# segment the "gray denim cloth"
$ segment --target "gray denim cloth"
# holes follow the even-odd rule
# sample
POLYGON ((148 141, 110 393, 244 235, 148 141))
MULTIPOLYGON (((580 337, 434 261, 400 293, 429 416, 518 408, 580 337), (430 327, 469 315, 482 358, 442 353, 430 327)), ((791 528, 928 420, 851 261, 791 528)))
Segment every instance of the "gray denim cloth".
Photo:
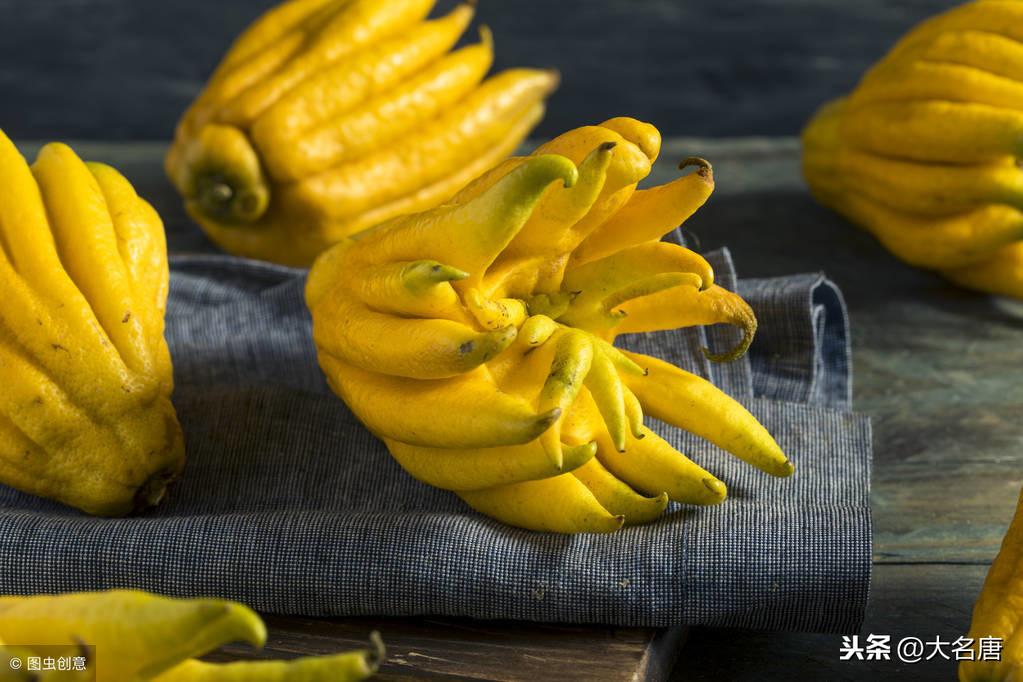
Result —
MULTIPOLYGON (((820 275, 737 282, 760 318, 759 336, 747 358, 725 366, 708 364, 698 349, 721 350, 738 341, 737 331, 725 327, 656 334, 630 340, 635 348, 662 356, 712 380, 748 405, 780 442, 797 467, 793 478, 773 479, 679 429, 652 424, 661 434, 728 484, 729 500, 714 508, 672 506, 658 522, 604 536, 543 534, 511 528, 475 513, 451 493, 431 488, 408 477, 328 388, 317 366, 303 294, 304 272, 220 256, 174 258, 167 330, 178 384, 173 398, 186 434, 189 459, 186 475, 162 506, 138 518, 102 520, 0 486, 0 594, 133 587, 174 595, 212 595, 240 600, 262 611, 306 615, 439 615, 643 626, 686 624, 846 632, 857 631, 863 615, 871 567, 869 492, 871 437, 868 419, 848 411, 850 390, 847 320, 839 291, 820 275)), ((736 287, 730 256, 725 252, 710 255, 720 283, 736 287)))

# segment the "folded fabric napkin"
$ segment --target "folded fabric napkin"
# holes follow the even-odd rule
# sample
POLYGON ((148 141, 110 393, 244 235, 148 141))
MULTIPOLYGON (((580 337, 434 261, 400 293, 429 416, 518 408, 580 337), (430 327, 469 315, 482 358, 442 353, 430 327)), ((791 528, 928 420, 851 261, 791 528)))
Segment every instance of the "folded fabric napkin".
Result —
POLYGON ((185 476, 162 506, 136 519, 100 519, 0 486, 0 594, 134 587, 172 595, 211 595, 240 600, 262 611, 309 615, 440 615, 644 626, 694 624, 823 631, 855 631, 861 622, 870 576, 871 540, 868 496, 871 437, 867 418, 848 412, 850 390, 847 321, 839 291, 820 275, 737 282, 727 251, 709 255, 721 284, 741 291, 759 315, 760 331, 748 358, 726 365, 711 365, 698 350, 704 345, 719 351, 738 341, 735 330, 724 327, 661 333, 626 342, 701 374, 744 402, 777 438, 797 467, 794 477, 774 480, 695 437, 656 424, 659 433, 729 484, 729 500, 714 508, 674 507, 658 522, 604 536, 560 536, 513 529, 473 512, 453 494, 428 487, 407 476, 328 388, 317 366, 303 294, 305 272, 218 255, 173 258, 167 333, 175 364, 175 403, 186 434, 189 460, 185 476))

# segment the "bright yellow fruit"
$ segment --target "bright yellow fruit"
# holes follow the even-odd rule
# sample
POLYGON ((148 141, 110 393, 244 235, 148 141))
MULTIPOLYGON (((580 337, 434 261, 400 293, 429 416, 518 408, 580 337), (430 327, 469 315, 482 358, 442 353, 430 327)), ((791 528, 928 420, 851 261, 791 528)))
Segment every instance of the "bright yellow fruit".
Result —
POLYGON ((480 42, 451 51, 473 18, 475 2, 464 2, 445 16, 426 21, 435 0, 291 0, 266 13, 237 39, 201 94, 183 116, 166 160, 166 171, 184 199, 187 210, 215 242, 230 253, 293 265, 308 265, 325 248, 349 235, 393 217, 437 206, 478 175, 511 154, 544 113, 544 99, 558 84, 556 72, 512 68, 485 80, 494 56, 490 31, 482 27, 480 42))
POLYGON ((73 653, 84 643, 95 647, 97 680, 147 680, 189 658, 201 655, 231 641, 245 641, 260 647, 266 639, 265 627, 257 615, 242 605, 219 600, 176 600, 136 591, 119 591, 23 597, 0 597, 0 635, 6 642, 28 646, 63 646, 73 653))
POLYGON ((31 169, 7 137, 0 134, 0 267, 0 383, 0 482, 98 515, 121 515, 158 503, 184 466, 184 442, 170 398, 174 378, 168 348, 163 336, 168 279, 165 238, 160 218, 117 171, 105 165, 84 163, 64 144, 45 145, 31 169))
POLYGON ((620 118, 566 132, 526 157, 507 159, 479 177, 441 207, 387 221, 324 252, 311 269, 306 291, 320 363, 332 388, 372 432, 382 438, 398 462, 417 479, 455 492, 472 507, 501 521, 528 529, 566 533, 615 531, 626 523, 645 523, 659 516, 669 501, 712 505, 725 499, 725 485, 643 426, 643 412, 692 431, 772 475, 789 476, 794 468, 772 437, 745 408, 705 380, 651 357, 620 351, 612 344, 618 335, 718 323, 738 325, 745 333, 739 347, 715 360, 733 359, 746 350, 757 327, 753 312, 739 296, 715 284, 711 265, 697 253, 659 239, 701 206, 714 188, 710 163, 687 158, 681 166, 697 169, 666 185, 637 191, 660 150, 660 136, 652 125, 620 118))
POLYGON ((940 271, 952 282, 981 291, 1019 297, 1023 287, 1023 273, 1014 254, 1023 234, 1023 172, 1018 161, 1023 151, 1023 30, 1023 4, 1007 0, 975 0, 927 21, 910 31, 861 81, 851 94, 822 106, 803 132, 803 164, 805 177, 817 199, 873 233, 894 255, 911 264, 940 271))
MULTIPOLYGON (((281 661, 266 660, 215 665, 194 659, 231 642, 243 642, 262 648, 267 638, 266 626, 257 614, 240 603, 211 599, 172 599, 140 591, 116 590, 103 592, 0 598, 0 639, 16 648, 23 661, 30 654, 63 658, 86 657, 87 673, 38 673, 11 679, 56 680, 94 679, 98 682, 141 682, 152 680, 163 682, 241 681, 252 682, 355 682, 373 675, 384 656, 383 644, 375 632, 371 637, 375 649, 281 661), (95 660, 87 655, 95 651, 95 660)), ((0 679, 7 680, 8 661, 1 657, 0 679)))
POLYGON ((959 662, 958 674, 960 682, 1008 682, 1019 679, 1023 671, 1023 646, 1020 639, 1023 595, 1023 505, 1023 495, 1021 495, 1015 514, 1005 535, 999 552, 988 571, 981 593, 974 607, 970 629, 966 636, 973 641, 973 660, 959 662), (982 637, 1002 646, 995 658, 989 653, 982 656, 982 637))
POLYGON ((158 676, 151 678, 154 682, 357 682, 373 677, 383 652, 360 650, 337 654, 302 657, 288 660, 269 660, 247 661, 219 664, 195 660, 189 660, 158 676))

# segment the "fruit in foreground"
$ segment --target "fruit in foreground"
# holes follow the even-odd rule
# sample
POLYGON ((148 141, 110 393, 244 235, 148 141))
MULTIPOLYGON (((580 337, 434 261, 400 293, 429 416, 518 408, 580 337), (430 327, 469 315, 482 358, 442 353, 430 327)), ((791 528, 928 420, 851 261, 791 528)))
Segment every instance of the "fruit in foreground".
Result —
POLYGON ((214 599, 173 599, 138 591, 118 590, 103 592, 0 598, 0 640, 30 655, 36 647, 48 647, 33 653, 53 657, 86 657, 85 663, 97 682, 185 682, 220 681, 279 682, 350 682, 366 679, 375 672, 385 653, 378 635, 372 634, 374 649, 281 661, 266 660, 221 664, 194 660, 231 642, 244 642, 262 648, 267 638, 266 626, 255 612, 239 603, 214 599), (94 647, 95 660, 89 660, 86 645, 94 647))
POLYGON ((173 387, 171 359, 163 334, 168 282, 165 236, 160 218, 117 171, 103 164, 84 163, 64 144, 45 145, 31 168, 6 136, 0 134, 0 293, 0 476, 1 483, 100 515, 121 515, 158 503, 184 466, 184 441, 170 398, 173 387))
POLYGON ((166 160, 166 172, 184 198, 187 210, 215 243, 233 254, 294 265, 308 265, 323 250, 344 237, 395 216, 435 207, 485 170, 511 154, 543 115, 545 97, 557 86, 557 73, 514 68, 485 79, 493 58, 491 33, 483 27, 479 42, 451 51, 474 16, 474 3, 464 2, 445 16, 425 21, 435 0, 290 0, 263 15, 235 41, 204 89, 182 118, 166 160))
POLYGON ((1021 493, 1015 514, 1005 535, 999 552, 989 570, 980 595, 974 607, 970 629, 966 637, 973 640, 973 660, 959 662, 960 682, 1005 682, 1018 679, 1023 675, 1023 652, 1019 645, 1023 614, 1019 606, 1023 596, 1023 493, 1021 493), (981 639, 1000 645, 999 650, 983 652, 981 639))
POLYGON ((904 36, 886 56, 867 73, 851 93, 820 108, 803 133, 803 172, 816 198, 874 234, 888 250, 907 263, 937 271, 960 286, 1023 299, 1023 170, 1019 164, 1023 135, 1023 3, 1008 0, 973 1, 923 22, 904 36))
POLYGON ((637 190, 660 151, 660 135, 653 126, 625 117, 566 132, 529 155, 500 163, 437 209, 393 219, 332 248, 318 259, 310 273, 306 291, 320 363, 331 386, 410 474, 427 483, 457 492, 471 507, 515 526, 555 532, 606 532, 655 519, 670 501, 714 505, 725 498, 725 485, 644 426, 643 412, 700 435, 771 475, 788 476, 793 467, 772 437, 745 408, 705 380, 655 358, 620 350, 612 344, 618 335, 718 323, 736 324, 745 332, 739 347, 715 360, 729 360, 746 351, 757 325, 751 309, 739 296, 716 285, 710 263, 689 249, 659 240, 701 206, 714 188, 710 163, 688 158, 682 165, 696 170, 663 186, 637 190))

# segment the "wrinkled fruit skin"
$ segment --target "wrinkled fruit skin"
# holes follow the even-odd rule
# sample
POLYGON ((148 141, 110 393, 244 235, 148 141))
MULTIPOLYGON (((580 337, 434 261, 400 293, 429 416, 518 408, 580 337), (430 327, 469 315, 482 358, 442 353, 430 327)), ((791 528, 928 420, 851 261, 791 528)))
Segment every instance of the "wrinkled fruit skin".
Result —
POLYGON ((803 169, 811 189, 818 200, 874 234, 888 250, 909 264, 938 271, 955 284, 980 291, 1023 298, 1023 173, 1018 160, 1023 148, 1023 4, 1010 0, 985 0, 968 3, 920 24, 903 37, 849 95, 822 106, 803 132, 803 169))
MULTIPOLYGON (((243 604, 217 599, 174 599, 140 591, 116 590, 100 592, 31 596, 0 596, 0 641, 16 649, 22 661, 29 655, 73 658, 91 653, 84 645, 94 646, 95 660, 87 660, 87 674, 34 673, 10 678, 29 681, 94 679, 98 682, 233 682, 353 682, 371 677, 384 657, 383 645, 375 632, 371 637, 375 649, 353 651, 334 655, 297 658, 285 661, 265 660, 220 664, 196 660, 228 643, 243 642, 261 649, 267 638, 266 626, 258 615, 243 604)), ((0 649, 0 679, 7 680, 5 673, 12 669, 0 649)))
POLYGON ((612 345, 617 335, 717 323, 735 324, 745 331, 741 346, 717 360, 729 360, 745 351, 757 326, 752 311, 740 297, 714 284, 711 266, 699 254, 659 239, 696 211, 714 189, 710 165, 700 158, 684 161, 697 170, 663 186, 637 191, 660 150, 660 135, 654 127, 627 117, 566 132, 529 156, 502 161, 437 209, 393 219, 332 248, 318 259, 310 273, 306 291, 320 363, 331 386, 410 474, 426 483, 457 492, 471 507, 505 522, 528 529, 568 533, 613 531, 625 524, 656 519, 670 501, 714 505, 725 498, 725 485, 643 426, 643 412, 703 436, 771 475, 788 476, 793 467, 767 431, 739 404, 705 380, 651 357, 619 350, 612 345))
POLYGON ((443 17, 426 20, 436 0, 291 0, 265 13, 234 42, 205 88, 181 119, 165 163, 168 175, 184 199, 187 211, 219 246, 233 254, 296 266, 308 266, 320 252, 344 237, 391 218, 435 206, 512 152, 544 114, 544 98, 558 86, 556 72, 512 68, 486 79, 494 55, 490 31, 483 27, 479 43, 452 50, 474 16, 474 3, 465 2, 443 17))
POLYGON ((1020 679, 1023 674, 1023 650, 1020 646, 1021 618, 1023 614, 1020 605, 1023 600, 1023 494, 1021 494, 1014 517, 1005 535, 999 552, 992 564, 986 577, 981 593, 974 607, 970 629, 966 636, 973 640, 974 660, 960 662, 958 673, 960 682, 1009 682, 1020 679), (981 660, 980 643, 981 638, 997 638, 1003 645, 999 660, 981 660))
POLYGON ((119 516, 157 504, 184 466, 184 442, 172 403, 173 375, 169 350, 163 336, 168 282, 165 236, 160 218, 117 171, 101 164, 83 163, 67 145, 53 144, 43 147, 31 168, 6 136, 0 134, 0 289, 0 472, 0 482, 26 492, 50 498, 95 515, 119 516))

